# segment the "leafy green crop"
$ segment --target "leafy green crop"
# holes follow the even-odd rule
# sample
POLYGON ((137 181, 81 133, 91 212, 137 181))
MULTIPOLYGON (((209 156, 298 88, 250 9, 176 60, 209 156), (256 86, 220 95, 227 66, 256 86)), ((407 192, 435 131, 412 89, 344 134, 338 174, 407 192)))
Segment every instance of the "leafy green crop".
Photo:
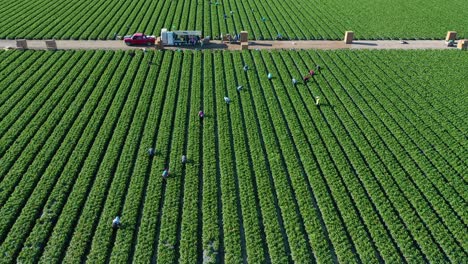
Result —
POLYGON ((318 51, 311 50, 267 51, 136 51, 135 55, 122 51, 1 51, 0 58, 7 63, 0 65, 0 217, 0 251, 2 263, 21 262, 61 263, 91 262, 230 263, 246 261, 251 263, 408 262, 462 262, 468 258, 467 215, 467 143, 466 70, 451 65, 468 65, 468 54, 455 50, 438 51, 354 50, 318 51), (318 65, 322 68, 306 84, 301 78, 318 65), (115 215, 121 216, 123 226, 116 231, 110 227, 115 215), (169 167, 170 177, 164 182, 160 174, 169 167), (154 158, 147 155, 149 147, 157 149, 154 158), (207 114, 201 121, 197 114, 201 109, 207 114), (189 163, 181 164, 181 155, 187 155, 189 163), (223 96, 231 97, 231 104, 224 103, 223 96), (315 103, 315 96, 321 97, 319 107, 315 103), (292 83, 292 77, 300 81, 295 87, 292 83))
POLYGON ((311 39, 315 40, 330 39, 337 40, 342 39, 346 30, 354 30, 356 39, 443 39, 447 31, 457 31, 460 38, 468 38, 466 18, 468 14, 468 3, 464 0, 441 1, 437 0, 330 0, 326 1, 316 0, 271 0, 267 1, 247 0, 183 0, 161 1, 135 0, 131 1, 103 0, 44 1, 36 0, 0 0, 0 13, 2 20, 0 27, 0 38, 55 39, 114 39, 117 35, 122 36, 138 32, 159 35, 162 28, 182 30, 201 30, 205 36, 218 37, 222 34, 237 33, 246 29, 249 33, 249 38, 254 40, 265 39, 276 39, 279 33, 286 39, 311 39))

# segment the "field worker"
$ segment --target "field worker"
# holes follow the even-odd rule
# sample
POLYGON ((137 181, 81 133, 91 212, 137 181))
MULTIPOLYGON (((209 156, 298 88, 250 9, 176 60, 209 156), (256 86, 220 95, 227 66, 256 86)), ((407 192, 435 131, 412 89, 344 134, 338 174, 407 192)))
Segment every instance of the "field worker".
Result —
POLYGON ((149 148, 151 149, 148 149, 148 154, 150 157, 154 156, 155 152, 153 148, 149 148))
POLYGON ((318 107, 320 99, 320 98, 321 97, 317 96, 315 98, 315 103, 318 107))
POLYGON ((187 159, 185 155, 182 155, 182 156, 181 160, 182 164, 186 164, 187 163, 187 159))
POLYGON ((317 64, 316 69, 319 73, 321 71, 321 67, 322 66, 318 65, 317 64))
POLYGON ((201 109, 198 113, 198 115, 201 121, 204 117, 204 113, 201 109))
POLYGON ((239 86, 236 88, 238 93, 239 92, 243 89, 243 86, 239 85, 241 86, 239 86))
POLYGON ((112 228, 114 229, 118 229, 121 225, 120 217, 118 216, 117 216, 113 219, 112 224, 112 228))
POLYGON ((297 82, 297 81, 294 77, 292 80, 293 85, 296 86, 297 82))
POLYGON ((166 180, 168 178, 169 174, 169 172, 167 168, 163 170, 162 176, 163 180, 166 180))
POLYGON ((245 72, 249 69, 248 66, 249 65, 245 65, 243 68, 243 69, 245 72))
POLYGON ((224 19, 227 19, 227 15, 225 13, 224 15, 224 19))
POLYGON ((304 84, 305 83, 307 83, 308 82, 310 78, 309 75, 307 75, 303 77, 304 84))
POLYGON ((272 78, 272 74, 270 73, 269 72, 267 76, 270 81, 272 78))
POLYGON ((309 73, 311 76, 314 76, 315 74, 314 70, 310 70, 309 73))
POLYGON ((233 15, 234 13, 234 11, 230 11, 230 14, 233 15))
POLYGON ((228 105, 231 101, 229 97, 224 97, 224 100, 228 105))

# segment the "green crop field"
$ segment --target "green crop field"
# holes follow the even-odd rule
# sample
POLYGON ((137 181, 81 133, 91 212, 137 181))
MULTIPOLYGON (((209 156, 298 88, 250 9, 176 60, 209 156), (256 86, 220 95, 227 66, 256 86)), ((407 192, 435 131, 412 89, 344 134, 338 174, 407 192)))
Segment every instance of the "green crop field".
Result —
POLYGON ((452 0, 448 1, 432 0, 272 0, 265 1, 251 0, 163 0, 156 1, 140 0, 125 1, 121 0, 58 0, 54 1, 34 0, 0 0, 0 14, 2 18, 0 25, 0 38, 18 38, 39 39, 46 38, 69 39, 112 39, 116 35, 132 34, 137 31, 159 35, 161 28, 188 30, 201 30, 205 36, 218 36, 223 33, 237 33, 243 30, 249 31, 250 39, 275 39, 278 33, 289 39, 342 39, 345 30, 354 30, 357 39, 443 39, 448 30, 458 31, 460 38, 468 38, 468 0, 452 0))
POLYGON ((316 51, 293 50, 232 52, 212 51, 137 51, 134 56, 122 51, 0 51, 0 251, 0 263, 105 263, 176 263, 216 262, 283 263, 378 263, 426 263, 465 262, 468 258, 467 115, 468 81, 464 65, 468 65, 468 53, 456 51, 316 51), (323 68, 307 83, 302 83, 302 77, 318 64, 323 68), (123 226, 116 231, 110 227, 115 215, 121 216, 123 226), (168 165, 171 174, 167 181, 162 181, 161 172, 168 165), (196 114, 202 108, 207 117, 201 122, 196 114), (156 148, 156 155, 150 159, 146 150, 156 148), (184 153, 190 162, 184 166, 180 161, 184 153), (224 95, 233 99, 229 105, 223 101, 224 95), (291 81, 292 77, 300 81, 295 88, 291 81), (315 96, 320 96, 319 107, 315 103, 315 96), (238 85, 245 87, 240 93, 236 89, 238 85))

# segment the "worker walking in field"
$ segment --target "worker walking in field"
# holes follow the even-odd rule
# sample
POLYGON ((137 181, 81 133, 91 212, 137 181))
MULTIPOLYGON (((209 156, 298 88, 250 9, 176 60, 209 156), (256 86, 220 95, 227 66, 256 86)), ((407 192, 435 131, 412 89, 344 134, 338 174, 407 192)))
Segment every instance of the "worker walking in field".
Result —
POLYGON ((169 174, 169 170, 166 168, 165 170, 164 168, 162 175, 163 181, 164 181, 168 178, 169 174))
POLYGON ((121 217, 117 216, 113 219, 112 223, 112 227, 113 229, 117 229, 120 228, 121 224, 120 218, 121 217))
POLYGON ((148 151, 148 153, 149 157, 153 157, 155 153, 154 149, 153 148, 149 148, 148 151))

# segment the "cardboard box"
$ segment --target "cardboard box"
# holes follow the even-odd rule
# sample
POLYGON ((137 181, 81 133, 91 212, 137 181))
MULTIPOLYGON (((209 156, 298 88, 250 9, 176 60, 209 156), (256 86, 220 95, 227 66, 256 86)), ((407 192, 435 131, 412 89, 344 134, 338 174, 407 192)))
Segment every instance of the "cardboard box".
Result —
POLYGON ((162 42, 161 37, 157 37, 155 43, 156 50, 157 49, 163 49, 163 45, 162 42))
POLYGON ((353 42, 354 32, 352 31, 346 31, 345 33, 344 42, 347 44, 351 44, 353 42))
POLYGON ((240 42, 248 42, 248 32, 246 31, 241 31, 240 34, 240 42))
POLYGON ((21 50, 25 50, 28 49, 27 43, 26 39, 17 39, 16 41, 16 45, 17 49, 21 50))
POLYGON ((57 50, 57 48, 56 41, 54 40, 47 40, 45 41, 47 50, 57 50))
POLYGON ((454 41, 456 40, 457 32, 453 31, 448 31, 446 37, 445 41, 447 41, 447 42, 451 40, 455 40, 454 41))
POLYGON ((468 39, 462 39, 464 40, 459 40, 457 44, 457 48, 461 50, 468 50, 468 39))
POLYGON ((248 50, 248 42, 241 42, 241 50, 248 50))

